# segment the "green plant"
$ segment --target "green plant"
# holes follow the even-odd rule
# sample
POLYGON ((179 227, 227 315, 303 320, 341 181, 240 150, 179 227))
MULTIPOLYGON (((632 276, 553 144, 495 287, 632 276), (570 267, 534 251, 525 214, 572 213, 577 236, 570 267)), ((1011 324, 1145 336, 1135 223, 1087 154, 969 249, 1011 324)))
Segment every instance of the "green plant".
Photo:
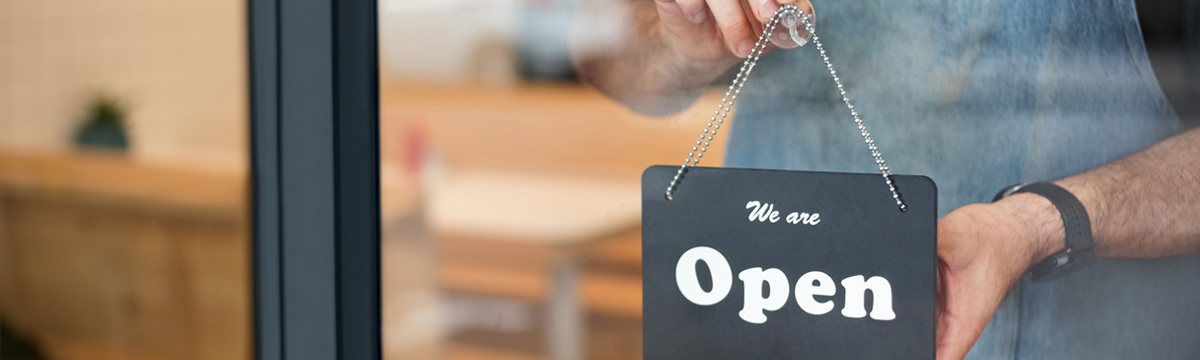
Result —
POLYGON ((96 96, 88 106, 88 116, 91 121, 101 124, 123 126, 125 121, 126 111, 123 104, 114 97, 105 94, 101 94, 96 96))
POLYGON ((129 141, 125 125, 127 113, 124 104, 115 97, 102 93, 98 93, 87 106, 84 122, 75 139, 76 144, 86 147, 115 149, 123 151, 128 148, 129 141))

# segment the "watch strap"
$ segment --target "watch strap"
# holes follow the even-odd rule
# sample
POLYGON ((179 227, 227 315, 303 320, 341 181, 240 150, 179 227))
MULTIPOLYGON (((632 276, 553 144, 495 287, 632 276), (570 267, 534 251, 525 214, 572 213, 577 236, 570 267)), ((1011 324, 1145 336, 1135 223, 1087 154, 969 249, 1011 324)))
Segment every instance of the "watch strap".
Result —
POLYGON ((1095 260, 1094 249, 1094 243, 1089 216, 1083 204, 1070 192, 1050 182, 1035 182, 1037 183, 1022 184, 1008 188, 998 194, 994 200, 998 200, 1016 193, 1033 193, 1048 199, 1058 210, 1063 222, 1065 233, 1065 249, 1046 258, 1034 265, 1030 270, 1030 278, 1036 282, 1051 280, 1074 272, 1095 260))

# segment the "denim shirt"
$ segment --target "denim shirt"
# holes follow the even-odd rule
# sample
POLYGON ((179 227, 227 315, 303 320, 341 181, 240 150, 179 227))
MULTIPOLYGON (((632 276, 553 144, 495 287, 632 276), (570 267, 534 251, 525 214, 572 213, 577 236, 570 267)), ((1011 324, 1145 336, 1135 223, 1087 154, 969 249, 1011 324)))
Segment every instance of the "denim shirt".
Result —
MULTIPOLYGON (((929 175, 937 184, 940 216, 969 203, 987 202, 1002 187, 1024 181, 1053 180, 1085 172, 1145 149, 1183 129, 1152 74, 1131 0, 856 0, 816 2, 817 32, 853 102, 894 173, 929 175)), ((1142 261, 1103 259, 1082 272, 1038 285, 1024 279, 1011 291, 967 359, 1200 359, 1200 254, 1172 258, 1142 261)), ((777 50, 761 59, 743 90, 727 146, 725 166, 733 167, 876 173, 878 169, 813 45, 793 50, 777 50)))

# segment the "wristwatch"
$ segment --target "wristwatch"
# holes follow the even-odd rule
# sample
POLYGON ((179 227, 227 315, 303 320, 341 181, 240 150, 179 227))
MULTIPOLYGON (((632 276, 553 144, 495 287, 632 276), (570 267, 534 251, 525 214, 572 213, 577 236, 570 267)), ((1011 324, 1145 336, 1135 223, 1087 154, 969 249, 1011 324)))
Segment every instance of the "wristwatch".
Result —
POLYGON ((1050 182, 1034 182, 1014 185, 1004 189, 997 193, 992 202, 994 202, 1017 193, 1033 193, 1048 199, 1058 210, 1064 223, 1066 248, 1061 251, 1050 256, 1031 267, 1029 271, 1031 279, 1036 282, 1042 282, 1058 278, 1077 271, 1092 263, 1095 259, 1093 239, 1089 217, 1082 203, 1068 191, 1050 182))

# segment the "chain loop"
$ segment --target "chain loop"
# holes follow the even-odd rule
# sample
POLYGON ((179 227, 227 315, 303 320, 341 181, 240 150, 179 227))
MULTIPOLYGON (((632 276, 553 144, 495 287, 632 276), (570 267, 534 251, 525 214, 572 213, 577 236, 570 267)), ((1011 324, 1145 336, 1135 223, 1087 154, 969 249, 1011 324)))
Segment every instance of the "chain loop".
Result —
POLYGON ((834 68, 808 16, 794 5, 786 5, 775 12, 750 54, 746 59, 716 110, 683 164, 679 169, 666 190, 665 196, 669 200, 673 199, 673 193, 687 167, 697 165, 737 100, 746 80, 764 51, 770 34, 785 15, 799 15, 832 78, 842 99, 858 127, 864 140, 901 212, 907 211, 907 207, 900 195, 893 180, 891 171, 861 118, 848 97, 843 85, 834 68))
POLYGON ((846 105, 858 127, 864 140, 882 175, 901 212, 907 211, 907 206, 903 201, 894 183, 890 169, 870 134, 865 124, 849 99, 842 83, 831 63, 822 43, 821 43, 807 14, 800 12, 801 19, 804 25, 811 35, 812 41, 815 45, 833 80, 843 101, 846 105))
POLYGON ((681 177, 688 166, 697 166, 708 146, 723 123, 735 103, 746 80, 756 64, 766 46, 769 36, 777 25, 783 15, 796 10, 796 6, 790 5, 778 10, 764 29, 763 35, 760 37, 749 55, 743 63, 740 69, 716 110, 694 146, 672 180, 666 191, 665 195, 668 200, 673 199, 673 193, 681 177))

